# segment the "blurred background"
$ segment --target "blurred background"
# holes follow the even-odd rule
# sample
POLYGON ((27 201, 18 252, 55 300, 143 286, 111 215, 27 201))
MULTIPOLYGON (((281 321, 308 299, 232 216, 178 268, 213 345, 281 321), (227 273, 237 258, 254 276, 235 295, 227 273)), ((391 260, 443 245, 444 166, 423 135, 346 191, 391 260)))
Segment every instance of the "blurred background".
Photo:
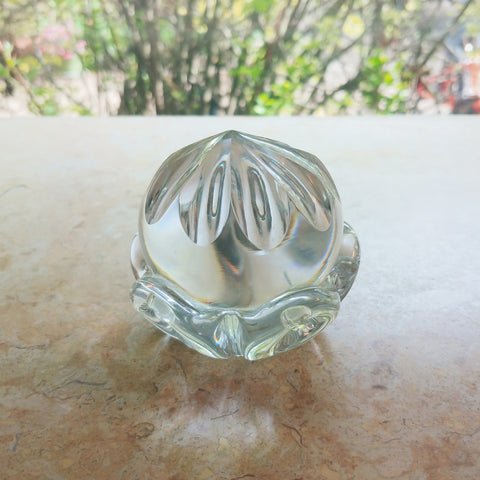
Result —
POLYGON ((480 2, 476 0, 276 0, 0 0, 0 116, 51 115, 150 115, 173 114, 220 115, 260 115, 295 114, 308 115, 418 113, 480 113, 480 2))

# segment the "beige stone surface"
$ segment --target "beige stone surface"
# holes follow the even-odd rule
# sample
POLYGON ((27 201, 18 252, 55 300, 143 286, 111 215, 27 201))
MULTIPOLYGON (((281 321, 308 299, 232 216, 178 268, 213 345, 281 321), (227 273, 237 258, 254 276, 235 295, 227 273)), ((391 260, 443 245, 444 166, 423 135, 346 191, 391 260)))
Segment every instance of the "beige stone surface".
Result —
POLYGON ((424 480, 478 480, 480 473, 480 165, 478 118, 395 117, 391 118, 237 118, 20 119, 0 121, 0 479, 320 480, 379 479, 424 480), (357 229, 363 251, 360 273, 337 318, 317 339, 287 354, 257 362, 212 360, 166 337, 136 314, 129 303, 129 289, 133 279, 129 265, 129 244, 136 230, 139 202, 151 177, 167 154, 192 141, 231 128, 279 139, 317 154, 331 171, 343 200, 345 218, 357 229))

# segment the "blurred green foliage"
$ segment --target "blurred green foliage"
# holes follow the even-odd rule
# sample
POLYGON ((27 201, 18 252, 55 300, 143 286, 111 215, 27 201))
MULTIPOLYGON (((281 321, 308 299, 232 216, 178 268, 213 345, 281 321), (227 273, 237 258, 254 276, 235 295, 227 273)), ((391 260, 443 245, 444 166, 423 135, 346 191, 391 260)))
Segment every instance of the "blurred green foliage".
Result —
POLYGON ((234 0, 228 2, 217 0, 0 0, 0 94, 4 98, 20 89, 27 94, 30 110, 43 115, 53 115, 64 112, 122 114, 275 114, 400 113, 416 111, 418 104, 416 86, 422 76, 445 58, 436 56, 461 19, 470 35, 479 35, 479 8, 475 1, 365 0, 234 0))

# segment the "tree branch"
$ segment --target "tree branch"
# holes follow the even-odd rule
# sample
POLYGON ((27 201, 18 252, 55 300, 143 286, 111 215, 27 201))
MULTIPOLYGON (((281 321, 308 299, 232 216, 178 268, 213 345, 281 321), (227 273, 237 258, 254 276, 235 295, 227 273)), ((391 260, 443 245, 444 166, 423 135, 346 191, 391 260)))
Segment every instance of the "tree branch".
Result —
POLYGON ((437 40, 425 56, 421 63, 412 69, 419 75, 421 74, 421 71, 430 59, 437 49, 445 40, 452 30, 458 23, 461 18, 474 0, 468 0, 463 6, 460 11, 446 30, 437 40))

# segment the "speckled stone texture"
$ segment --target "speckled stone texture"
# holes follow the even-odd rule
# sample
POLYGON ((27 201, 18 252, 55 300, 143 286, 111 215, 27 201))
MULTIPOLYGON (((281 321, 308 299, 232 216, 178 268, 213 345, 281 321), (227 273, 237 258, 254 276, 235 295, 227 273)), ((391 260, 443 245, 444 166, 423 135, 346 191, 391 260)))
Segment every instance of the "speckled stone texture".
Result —
POLYGON ((0 479, 298 480, 478 480, 480 473, 480 170, 477 118, 235 118, 27 119, 5 120, 0 123, 0 479), (135 313, 128 299, 133 278, 129 265, 129 243, 137 229, 138 207, 149 180, 168 154, 193 141, 230 128, 281 140, 318 155, 333 175, 343 201, 345 216, 358 232, 362 247, 362 265, 357 279, 336 320, 317 339, 289 353, 254 363, 241 359, 224 361, 209 359, 164 336, 135 313))

